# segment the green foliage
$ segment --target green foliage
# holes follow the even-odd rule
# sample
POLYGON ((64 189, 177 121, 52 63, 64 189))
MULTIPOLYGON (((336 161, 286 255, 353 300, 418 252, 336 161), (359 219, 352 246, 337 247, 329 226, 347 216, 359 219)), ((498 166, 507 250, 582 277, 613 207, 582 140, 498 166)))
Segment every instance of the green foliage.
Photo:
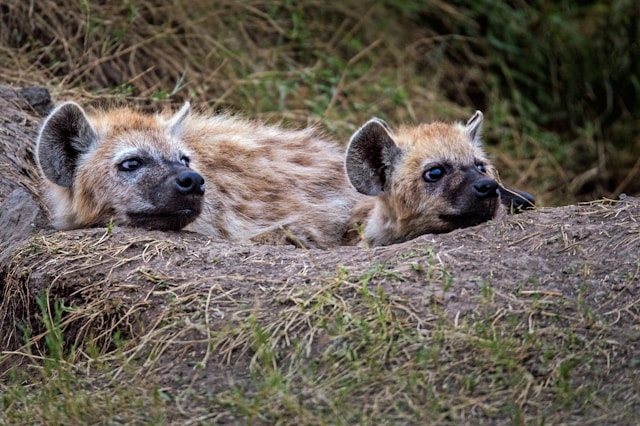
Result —
MULTIPOLYGON (((60 300, 51 300, 47 291, 36 297, 45 337, 39 344, 33 344, 40 339, 31 337, 29 329, 25 329, 26 344, 22 355, 31 362, 25 362, 26 368, 19 364, 8 370, 8 380, 0 381, 0 424, 90 424, 105 422, 145 423, 158 424, 162 422, 164 414, 165 396, 160 389, 149 387, 141 394, 129 384, 120 383, 115 377, 120 371, 113 371, 107 361, 113 361, 113 356, 103 357, 93 340, 86 341, 86 347, 79 349, 65 342, 64 327, 65 316, 73 309, 63 305, 60 300), (78 357, 88 361, 82 372, 77 368, 78 357), (122 411, 124 405, 134 409, 122 411)), ((112 338, 118 350, 115 357, 121 370, 129 364, 121 352, 122 343, 116 332, 112 338)))
POLYGON ((630 173, 638 174, 637 157, 640 145, 637 133, 640 129, 640 9, 637 2, 621 0, 611 2, 564 0, 552 2, 502 2, 457 0, 452 5, 460 13, 443 16, 432 9, 419 13, 417 19, 426 26, 439 27, 459 36, 448 44, 446 57, 452 64, 466 61, 479 67, 480 73, 470 77, 464 87, 445 80, 441 84, 453 99, 470 100, 488 111, 490 120, 496 122, 496 106, 500 109, 502 121, 515 116, 513 129, 503 136, 489 133, 501 141, 501 147, 524 142, 527 146, 524 155, 535 160, 541 147, 552 155, 547 175, 555 174, 566 181, 566 187, 560 189, 549 182, 541 182, 541 187, 553 192, 570 190, 580 199, 615 195, 624 190, 633 193, 640 191, 640 185, 631 182, 630 173))
POLYGON ((29 84, 40 82, 76 97, 90 95, 91 101, 101 104, 136 102, 142 106, 183 102, 186 98, 216 110, 230 110, 304 127, 321 121, 339 143, 345 143, 354 129, 374 115, 386 119, 393 125, 409 122, 468 118, 474 109, 483 109, 487 118, 484 135, 503 179, 535 194, 540 204, 557 204, 640 191, 640 152, 640 6, 632 0, 598 1, 565 0, 524 2, 383 0, 374 2, 250 1, 103 2, 66 0, 54 8, 12 0, 6 0, 0 26, 2 82, 22 85, 28 68, 29 84))

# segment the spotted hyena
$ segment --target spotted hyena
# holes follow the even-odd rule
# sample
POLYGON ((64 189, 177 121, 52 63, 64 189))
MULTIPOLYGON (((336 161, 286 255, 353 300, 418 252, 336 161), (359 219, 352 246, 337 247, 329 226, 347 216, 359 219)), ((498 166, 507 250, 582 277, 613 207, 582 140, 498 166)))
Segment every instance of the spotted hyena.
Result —
POLYGON ((480 147, 481 114, 477 113, 466 125, 438 123, 401 128, 394 134, 382 120, 373 119, 356 132, 349 143, 346 158, 337 145, 317 137, 311 130, 295 131, 224 115, 210 117, 192 113, 188 104, 171 117, 144 114, 125 108, 88 114, 77 103, 67 102, 56 108, 45 121, 38 136, 37 153, 55 228, 66 229, 104 225, 112 221, 118 224, 165 230, 188 230, 234 241, 250 241, 266 243, 292 243, 308 247, 327 247, 358 242, 356 228, 363 227, 365 241, 371 245, 383 245, 407 240, 424 233, 449 231, 456 228, 473 225, 499 216, 504 209, 505 189, 496 182, 493 169, 480 147))
POLYGON ((89 114, 76 103, 68 102, 56 108, 44 122, 38 138, 37 157, 45 181, 54 227, 67 229, 104 225, 111 221, 118 224, 165 230, 188 230, 234 241, 250 240, 267 243, 293 243, 311 247, 326 247, 340 244, 357 194, 350 187, 344 171, 344 154, 338 146, 314 135, 312 131, 288 130, 226 115, 210 117, 192 113, 188 104, 170 118, 144 114, 128 109, 118 109, 89 114))
MULTIPOLYGON (((382 119, 372 119, 359 129, 351 138, 346 155, 346 172, 355 189, 363 196, 357 203, 352 212, 352 226, 360 224, 365 243, 371 246, 387 245, 408 240, 425 233, 440 233, 478 224, 498 217, 505 212, 533 205, 533 196, 501 185, 496 181, 497 173, 482 149, 480 136, 483 120, 483 114, 478 110, 466 124, 435 123, 401 127, 394 132, 382 119)), ((349 233, 347 239, 354 241, 354 232, 349 233)))

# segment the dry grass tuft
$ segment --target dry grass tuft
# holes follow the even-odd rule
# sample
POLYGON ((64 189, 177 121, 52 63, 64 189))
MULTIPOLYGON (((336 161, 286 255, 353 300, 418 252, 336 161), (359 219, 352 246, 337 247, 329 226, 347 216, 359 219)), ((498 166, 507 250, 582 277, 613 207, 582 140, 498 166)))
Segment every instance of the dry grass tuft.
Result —
POLYGON ((417 120, 438 109, 438 117, 467 114, 460 108, 450 110, 433 104, 436 94, 429 90, 429 79, 417 77, 413 65, 422 54, 422 50, 401 49, 407 29, 415 34, 412 43, 423 47, 432 43, 427 32, 406 18, 400 10, 362 3, 325 5, 313 2, 296 5, 258 0, 247 2, 224 1, 214 3, 190 2, 187 8, 179 3, 156 4, 152 2, 122 3, 59 3, 55 6, 13 2, 6 15, 0 39, 7 40, 7 65, 0 80, 25 85, 38 81, 53 88, 56 98, 73 97, 101 103, 169 101, 179 103, 186 99, 216 109, 241 110, 244 114, 282 119, 302 126, 327 120, 343 138, 373 114, 386 114, 398 121, 417 120), (388 22, 384 38, 380 38, 381 16, 388 22), (353 120, 342 122, 346 112, 353 120), (20 50, 26 41, 29 51, 20 50), (408 98, 408 90, 417 96, 408 98))

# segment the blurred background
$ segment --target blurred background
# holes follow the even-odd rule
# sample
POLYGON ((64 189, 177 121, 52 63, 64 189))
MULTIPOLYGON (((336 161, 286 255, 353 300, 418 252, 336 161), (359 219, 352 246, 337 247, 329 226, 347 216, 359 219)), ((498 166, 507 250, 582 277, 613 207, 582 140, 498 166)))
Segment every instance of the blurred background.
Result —
POLYGON ((188 99, 201 110, 237 113, 287 127, 316 126, 328 137, 344 146, 354 130, 374 115, 393 125, 441 120, 467 120, 477 108, 485 113, 484 143, 505 182, 536 195, 539 205, 563 205, 602 197, 617 198, 619 194, 640 195, 640 3, 636 0, 588 1, 399 1, 178 0, 118 1, 66 0, 46 1, 0 0, 0 83, 16 86, 47 85, 55 101, 73 99, 93 107, 130 104, 153 111, 175 107, 188 99))

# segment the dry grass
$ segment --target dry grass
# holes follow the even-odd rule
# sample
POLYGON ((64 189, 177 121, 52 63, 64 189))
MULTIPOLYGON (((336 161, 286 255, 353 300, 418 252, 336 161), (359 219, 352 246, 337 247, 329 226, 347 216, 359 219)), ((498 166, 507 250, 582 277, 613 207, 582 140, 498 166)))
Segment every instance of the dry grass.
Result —
MULTIPOLYGON (((408 5, 358 2, 332 3, 309 1, 299 3, 252 1, 189 2, 187 7, 180 2, 95 3, 73 1, 50 5, 6 0, 0 37, 0 83, 19 85, 43 84, 50 88, 56 101, 71 99, 98 106, 134 103, 145 109, 158 110, 188 99, 201 108, 238 112, 253 117, 292 126, 319 125, 341 144, 345 144, 352 132, 374 115, 386 119, 392 124, 438 120, 466 120, 478 108, 485 108, 489 122, 486 127, 491 152, 505 179, 536 195, 541 205, 574 201, 566 190, 574 176, 559 164, 552 149, 519 129, 520 125, 496 102, 486 106, 466 94, 465 88, 473 88, 483 80, 485 61, 476 51, 477 42, 471 38, 439 33, 437 28, 424 25, 408 5), (446 99, 444 88, 455 83, 456 103, 446 99), (462 45, 461 65, 450 62, 449 51, 458 51, 462 45), (547 176, 560 177, 549 182, 547 176)), ((430 2, 430 13, 440 12, 443 22, 462 19, 462 14, 442 1, 430 2)))
POLYGON ((368 252, 349 247, 331 251, 305 251, 291 247, 233 246, 190 234, 149 232, 123 228, 88 230, 37 236, 15 249, 12 262, 3 270, 2 330, 32 330, 25 337, 3 333, 3 346, 14 348, 0 356, 0 398, 5 406, 0 421, 18 423, 28 420, 47 423, 154 423, 351 424, 355 423, 454 424, 603 423, 632 424, 638 421, 639 394, 633 375, 640 332, 635 324, 640 311, 638 201, 602 202, 558 209, 547 209, 478 227, 368 252))
POLYGON ((421 53, 411 49, 399 49, 405 31, 415 31, 415 45, 427 45, 429 33, 414 24, 407 28, 395 28, 390 20, 383 39, 379 36, 381 17, 391 11, 405 25, 411 24, 399 11, 362 3, 326 5, 318 2, 290 5, 257 0, 246 2, 224 1, 213 4, 190 2, 188 7, 175 3, 156 4, 152 2, 104 4, 68 2, 50 6, 11 1, 0 39, 10 41, 5 49, 7 63, 0 80, 25 85, 41 82, 53 88, 57 98, 73 97, 101 103, 138 100, 142 105, 154 101, 180 102, 187 99, 214 109, 230 109, 254 116, 273 117, 305 125, 322 120, 341 121, 347 113, 355 121, 341 124, 350 132, 373 113, 386 113, 397 120, 417 120, 416 111, 423 115, 437 111, 444 118, 463 113, 461 107, 450 112, 435 104, 436 94, 429 90, 431 79, 417 77, 413 64, 421 53), (409 99, 407 91, 416 95, 409 99))

